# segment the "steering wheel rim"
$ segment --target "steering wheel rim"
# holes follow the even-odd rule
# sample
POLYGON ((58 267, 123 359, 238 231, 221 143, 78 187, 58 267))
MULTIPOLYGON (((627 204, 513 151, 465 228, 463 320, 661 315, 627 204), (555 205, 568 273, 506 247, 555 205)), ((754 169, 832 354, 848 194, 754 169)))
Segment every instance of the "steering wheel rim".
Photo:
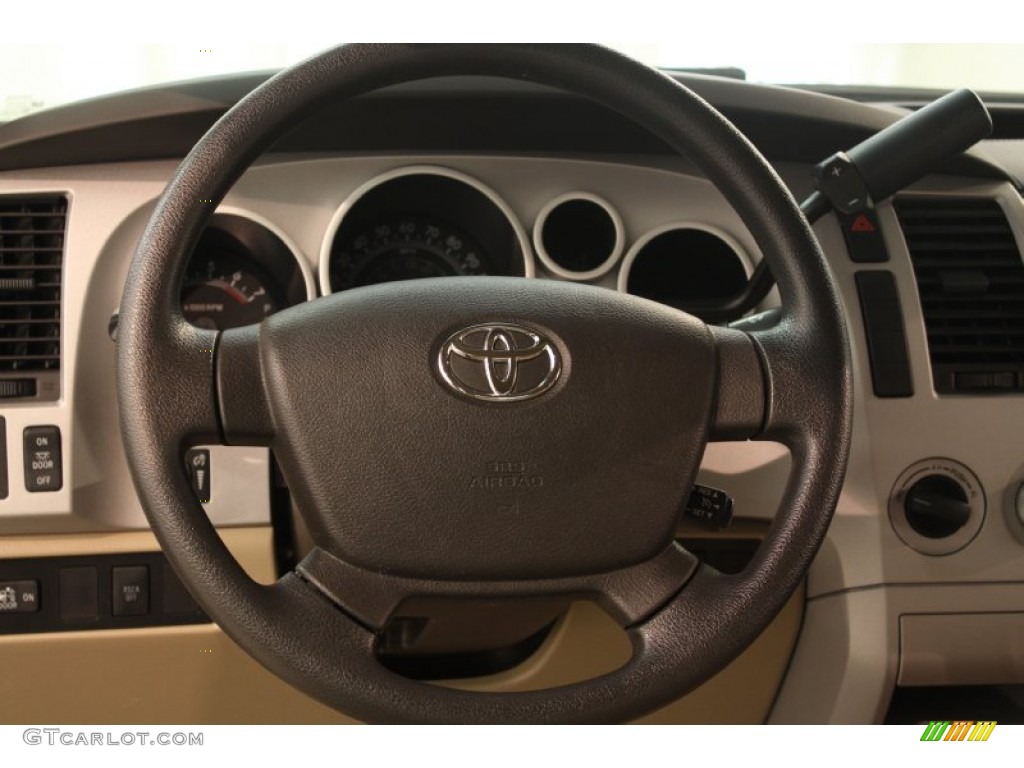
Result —
MULTIPOLYGON (((835 284, 812 231, 783 183, 753 146, 707 103, 672 79, 598 45, 341 45, 268 79, 221 118, 183 161, 158 203, 133 259, 122 301, 118 348, 118 393, 122 432, 132 476, 147 516, 171 563, 205 609, 236 642, 274 673, 330 706, 363 720, 398 722, 613 722, 634 718, 694 689, 738 655, 768 625, 803 578, 825 534, 840 493, 850 442, 852 399, 851 365, 843 313, 835 284), (272 444, 296 485, 300 509, 331 503, 322 490, 333 485, 326 467, 305 472, 293 456, 309 456, 304 434, 316 425, 285 402, 304 386, 322 387, 323 371, 310 366, 305 377, 290 372, 303 365, 287 350, 306 343, 316 357, 324 347, 316 324, 375 320, 373 305, 402 299, 437 315, 437 302, 454 296, 471 308, 465 318, 528 317, 525 328, 549 328, 578 381, 585 381, 585 363, 597 359, 565 344, 580 316, 578 336, 590 339, 597 325, 642 335, 653 346, 676 344, 687 352, 658 371, 668 377, 699 370, 692 398, 708 415, 670 411, 689 420, 686 433, 672 444, 673 457, 685 453, 686 470, 658 487, 674 494, 692 482, 707 440, 766 439, 784 443, 793 455, 791 475, 774 522, 752 563, 739 576, 724 576, 698 564, 663 532, 633 542, 629 555, 616 559, 602 549, 578 569, 554 567, 565 550, 520 557, 489 550, 498 566, 466 559, 461 581, 417 558, 398 561, 392 575, 372 557, 349 557, 348 542, 366 533, 325 516, 320 545, 297 571, 266 587, 252 582, 230 555, 190 490, 181 458, 185 448, 202 443, 272 444), (192 327, 181 316, 176 293, 189 255, 214 208, 252 161, 298 120, 332 99, 346 98, 392 84, 447 75, 480 75, 524 79, 586 96, 633 119, 695 162, 737 211, 770 262, 785 306, 779 325, 757 333, 707 327, 692 317, 608 291, 530 281, 464 278, 340 294, 280 313, 258 326, 220 334, 192 327), (628 630, 635 654, 624 667, 595 679, 544 691, 492 694, 462 691, 411 681, 383 668, 374 658, 374 632, 396 604, 409 595, 523 594, 591 594, 628 630), (532 566, 544 571, 547 578, 523 576, 532 566)), ((495 419, 505 403, 489 411, 475 404, 481 419, 495 419)), ((536 401, 568 399, 557 386, 536 401)))

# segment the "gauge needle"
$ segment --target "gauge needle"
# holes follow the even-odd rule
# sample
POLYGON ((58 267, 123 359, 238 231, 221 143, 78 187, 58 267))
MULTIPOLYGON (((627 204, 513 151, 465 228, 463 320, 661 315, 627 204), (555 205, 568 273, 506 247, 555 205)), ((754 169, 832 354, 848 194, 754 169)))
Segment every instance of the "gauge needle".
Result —
POLYGON ((217 288, 236 300, 240 304, 246 304, 250 302, 250 298, 236 288, 232 285, 226 282, 218 280, 215 280, 208 283, 209 286, 217 288))

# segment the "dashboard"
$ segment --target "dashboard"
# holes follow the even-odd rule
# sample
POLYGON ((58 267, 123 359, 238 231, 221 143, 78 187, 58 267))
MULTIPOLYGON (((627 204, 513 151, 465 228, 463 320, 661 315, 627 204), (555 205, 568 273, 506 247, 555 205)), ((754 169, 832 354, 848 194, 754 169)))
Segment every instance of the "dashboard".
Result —
MULTIPOLYGON (((854 443, 839 508, 804 588, 764 637, 729 669, 659 717, 782 722, 884 722, 912 716, 895 706, 921 688, 952 695, 964 685, 1003 689, 1024 683, 1024 460, 1019 447, 1024 424, 1024 213, 1019 176, 1024 170, 1024 140, 1009 135, 983 144, 877 208, 868 222, 825 216, 814 228, 837 279, 850 330, 855 372, 854 443), (752 691, 744 706, 722 692, 739 683, 752 691), (931 503, 946 511, 938 522, 925 508, 931 503)), ((554 91, 502 82, 457 80, 401 87, 312 117, 247 171, 217 207, 185 271, 179 298, 183 315, 197 327, 221 330, 249 325, 289 306, 389 281, 487 275, 576 282, 639 296, 697 315, 741 290, 763 256, 758 244, 718 191, 686 158, 675 156, 619 117, 554 91)), ((193 607, 170 612, 175 584, 161 564, 124 461, 114 393, 116 314, 133 249, 182 152, 221 111, 255 83, 249 76, 171 87, 188 105, 123 119, 130 95, 35 116, 0 129, 0 267, 4 283, 0 351, 5 476, 0 495, 0 583, 33 587, 52 613, 0 616, 0 647, 29 658, 27 639, 69 634, 55 646, 73 650, 75 632, 112 657, 139 642, 185 655, 193 631, 222 637, 193 607), (104 597, 96 620, 63 620, 64 571, 97 568, 99 595, 110 593, 117 569, 145 566, 151 577, 147 615, 123 615, 104 597)), ((458 618, 439 614, 412 656, 434 658, 421 670, 401 651, 408 621, 390 637, 395 665, 425 677, 460 677, 464 686, 513 690, 520 685, 557 681, 581 646, 607 647, 611 665, 624 651, 586 607, 557 605, 503 614, 489 640, 470 640, 458 618), (480 655, 493 646, 518 648, 504 666, 489 668, 480 655)), ((692 76, 679 76, 735 121, 769 158, 798 201, 810 193, 812 163, 889 123, 901 110, 819 94, 692 76)), ((268 449, 207 446, 189 453, 189 473, 204 508, 240 561, 267 581, 293 560, 305 537, 268 449)), ((749 558, 773 517, 788 477, 789 453, 780 444, 739 442, 708 445, 698 482, 726 490, 734 501, 735 523, 722 531, 681 524, 680 537, 723 568, 749 558)), ((241 720, 250 661, 231 657, 227 698, 241 720)), ((211 672, 183 661, 197 682, 174 713, 210 714, 194 708, 211 672)), ((307 701, 290 716, 328 721, 334 715, 307 701)), ((781 304, 773 290, 756 310, 758 317, 781 304)), ((65 668, 63 691, 86 683, 65 668)), ((43 700, 35 711, 78 714, 43 700)), ((111 718, 126 715, 110 696, 111 718)), ((249 715, 275 720, 279 709, 249 715)))

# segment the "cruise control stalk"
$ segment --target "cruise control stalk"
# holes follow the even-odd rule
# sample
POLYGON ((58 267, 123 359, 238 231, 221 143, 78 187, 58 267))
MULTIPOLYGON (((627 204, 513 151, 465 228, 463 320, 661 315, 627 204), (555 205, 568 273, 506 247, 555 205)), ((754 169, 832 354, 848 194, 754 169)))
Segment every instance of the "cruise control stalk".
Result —
MULTIPOLYGON (((847 151, 837 153, 815 166, 812 176, 816 189, 799 207, 811 224, 833 209, 845 215, 855 214, 869 209, 931 172, 940 162, 961 153, 992 133, 991 116, 978 95, 969 89, 960 89, 944 96, 896 122, 847 151)), ((692 311, 711 322, 726 322, 737 319, 756 307, 768 295, 775 283, 766 260, 758 262, 745 288, 724 302, 692 307, 692 311)))

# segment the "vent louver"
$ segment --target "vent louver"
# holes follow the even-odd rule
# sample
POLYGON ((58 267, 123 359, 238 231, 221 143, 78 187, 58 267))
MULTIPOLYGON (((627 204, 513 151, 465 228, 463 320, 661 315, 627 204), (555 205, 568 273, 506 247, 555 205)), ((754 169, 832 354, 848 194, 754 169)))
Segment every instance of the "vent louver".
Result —
POLYGON ((68 199, 63 196, 0 196, 0 397, 57 396, 57 372, 60 366, 61 300, 62 273, 68 199))
POLYGON ((896 199, 895 205, 914 268, 924 316, 935 388, 938 393, 995 393, 1024 391, 1024 263, 1012 230, 1001 206, 994 199, 968 198, 909 198, 896 199))

